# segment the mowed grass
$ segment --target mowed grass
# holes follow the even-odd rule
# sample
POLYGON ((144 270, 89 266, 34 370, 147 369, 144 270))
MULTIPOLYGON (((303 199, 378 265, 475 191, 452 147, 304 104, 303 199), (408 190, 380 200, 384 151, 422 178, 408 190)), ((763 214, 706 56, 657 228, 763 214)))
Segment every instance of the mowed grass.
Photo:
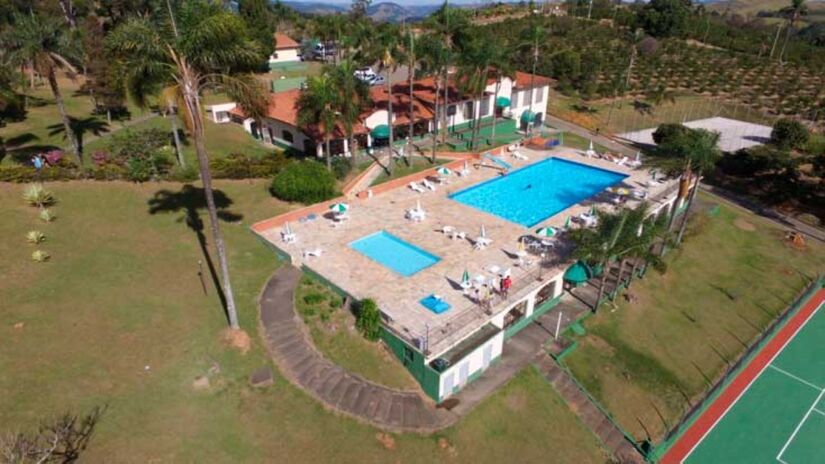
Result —
POLYGON ((370 342, 357 332, 353 315, 344 309, 342 297, 318 281, 308 276, 303 276, 296 293, 296 306, 300 315, 307 325, 310 334, 316 346, 327 358, 348 370, 374 382, 393 388, 416 389, 418 385, 408 371, 385 349, 378 343, 370 342))
MULTIPOLYGON (((825 247, 811 240, 805 250, 792 249, 783 242, 784 231, 754 215, 723 205, 718 216, 713 217, 701 212, 691 224, 683 247, 668 255, 669 269, 663 276, 650 269, 643 281, 637 281, 628 291, 638 299, 633 303, 618 300, 615 309, 605 305, 600 313, 586 321, 587 335, 580 337, 578 349, 565 359, 574 374, 636 439, 660 439, 667 429, 675 425, 691 401, 698 401, 707 387, 786 306, 806 284, 806 279, 825 269, 825 247)), ((714 201, 709 197, 703 197, 703 201, 714 201)))
MULTIPOLYGON (((48 184, 58 198, 56 221, 46 225, 37 219, 37 210, 22 203, 22 185, 0 184, 0 274, 0 312, 3 322, 0 327, 0 432, 35 428, 41 420, 68 411, 82 412, 96 405, 109 405, 82 460, 86 462, 350 462, 365 463, 406 462, 547 462, 548 455, 561 462, 605 462, 605 453, 539 374, 526 370, 454 427, 434 436, 395 435, 395 449, 386 449, 376 438, 377 430, 328 411, 276 373, 275 384, 259 390, 248 386, 248 374, 271 363, 258 337, 257 294, 278 264, 273 253, 249 232, 247 225, 291 208, 268 197, 263 181, 215 182, 225 211, 234 213, 223 226, 241 325, 252 337, 252 350, 244 355, 224 346, 219 337, 226 324, 196 235, 185 223, 187 206, 199 203, 199 191, 181 193, 181 184, 68 182, 48 184), (29 256, 34 246, 25 243, 25 233, 34 228, 45 232, 48 240, 39 246, 53 255, 49 263, 35 264, 29 256), (194 378, 209 375, 210 387, 202 392, 192 388, 194 378), (161 190, 164 210, 150 214, 150 202, 161 190), (198 274, 198 261, 203 261, 207 294, 203 292, 198 274)), ((205 221, 203 210, 195 209, 205 221)))
POLYGON ((388 175, 384 169, 374 180, 370 185, 376 185, 387 181, 406 176, 447 163, 449 160, 436 158, 435 164, 429 157, 412 156, 410 160, 409 166, 404 159, 396 159, 392 161, 393 165, 392 174, 388 175))
MULTIPOLYGON (((91 164, 91 154, 97 151, 108 151, 112 136, 119 131, 156 128, 171 132, 171 120, 152 113, 152 108, 140 108, 127 100, 128 115, 109 124, 105 114, 95 115, 91 98, 80 90, 83 78, 74 81, 61 77, 60 83, 67 112, 75 120, 84 152, 84 163, 91 164), (141 117, 147 120, 138 121, 141 117)), ((0 135, 4 140, 9 152, 2 163, 29 163, 32 154, 55 148, 68 149, 69 143, 65 136, 61 119, 50 90, 45 83, 29 92, 33 100, 23 121, 11 121, 4 127, 0 128, 0 135)), ((204 113, 206 139, 209 156, 220 157, 238 152, 250 156, 262 156, 271 153, 277 149, 256 140, 243 130, 242 126, 234 123, 218 124, 211 122, 208 114, 204 113)), ((186 134, 182 133, 184 158, 191 166, 196 163, 194 145, 186 134)), ((204 106, 231 101, 225 94, 209 94, 204 97, 204 106)), ((178 127, 183 133, 183 122, 178 120, 178 127)))

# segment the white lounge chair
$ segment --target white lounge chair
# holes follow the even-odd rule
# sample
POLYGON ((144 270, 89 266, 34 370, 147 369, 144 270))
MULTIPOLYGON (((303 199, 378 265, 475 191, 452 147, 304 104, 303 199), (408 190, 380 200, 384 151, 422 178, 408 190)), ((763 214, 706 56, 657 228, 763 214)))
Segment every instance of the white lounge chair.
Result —
POLYGON ((529 160, 529 157, 517 150, 516 150, 511 153, 512 157, 519 160, 529 160))
POLYGON ((409 186, 409 188, 418 193, 424 193, 425 191, 425 189, 423 188, 418 184, 414 182, 410 182, 408 186, 409 186))
POLYGON ((452 235, 451 233, 451 238, 454 240, 459 239, 463 240, 466 239, 466 232, 462 231, 453 231, 452 235))
POLYGON ((288 244, 295 243, 297 240, 297 235, 294 233, 290 233, 282 232, 281 237, 282 235, 282 240, 283 242, 288 244))
POLYGON ((597 225, 598 221, 598 220, 597 216, 588 212, 586 212, 579 215, 580 220, 581 220, 586 227, 591 227, 597 225))
POLYGON ((631 194, 634 198, 641 200, 643 200, 647 198, 648 194, 647 190, 644 190, 634 189, 631 194))
POLYGON ((323 250, 319 248, 315 248, 317 249, 307 250, 303 250, 303 256, 304 258, 315 257, 321 257, 323 250))
POLYGON ((653 179, 649 179, 646 183, 646 186, 651 188, 656 187, 662 184, 662 182, 653 179))
POLYGON ((620 166, 624 166, 629 160, 627 156, 623 156, 623 157, 617 160, 615 159, 612 161, 616 164, 620 166))
POLYGON ((629 160, 626 164, 626 166, 636 169, 642 166, 643 164, 644 163, 640 160, 629 160))
POLYGON ((451 226, 447 225, 446 225, 442 227, 442 230, 441 230, 444 235, 451 235, 455 232, 455 228, 451 226))
POLYGON ((435 191, 436 189, 435 185, 428 181, 427 179, 423 179, 421 183, 424 187, 432 191, 435 191))
POLYGON ((405 217, 416 222, 423 221, 426 217, 426 212, 423 210, 415 209, 411 209, 406 211, 405 217))
POLYGON ((485 249, 488 246, 492 243, 492 240, 486 237, 476 237, 475 242, 474 249, 479 250, 485 249))
POLYGON ((333 220, 336 222, 341 222, 346 221, 350 219, 350 216, 346 213, 335 213, 333 216, 333 220))

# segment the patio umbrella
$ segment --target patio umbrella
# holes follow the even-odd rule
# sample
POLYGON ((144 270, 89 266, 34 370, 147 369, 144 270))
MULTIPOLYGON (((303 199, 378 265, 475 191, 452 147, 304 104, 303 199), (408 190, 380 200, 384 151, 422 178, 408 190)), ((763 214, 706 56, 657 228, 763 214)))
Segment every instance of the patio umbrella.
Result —
POLYGON ((468 271, 465 269, 462 275, 461 280, 461 284, 462 286, 469 285, 470 283, 470 277, 468 271))
POLYGON ((615 193, 622 196, 626 196, 630 194, 630 191, 626 188, 620 187, 622 188, 619 188, 615 189, 615 193))
POLYGON ((469 165, 467 161, 468 160, 464 160, 463 171, 468 172, 469 170, 469 165))
POLYGON ((594 147, 593 142, 594 141, 590 140, 588 150, 588 152, 592 152, 594 151, 594 147))
POLYGON ((518 247, 517 256, 521 257, 526 256, 526 249, 523 237, 519 240, 518 245, 518 247))
POLYGON ((420 203, 420 199, 417 199, 416 202, 416 210, 418 211, 422 211, 421 205, 420 203))
POLYGON ((635 160, 636 162, 640 162, 641 160, 641 154, 638 150, 635 156, 635 160))
POLYGON ((451 175, 452 171, 445 167, 441 166, 436 169, 437 174, 441 176, 447 176, 451 175))
POLYGON ((571 216, 568 216, 565 221, 564 226, 565 229, 569 229, 571 226, 571 216))
POLYGON ((591 216, 594 216, 595 214, 595 207, 593 206, 592 205, 589 211, 589 215, 591 216))
POLYGON ((485 227, 482 223, 480 230, 480 237, 485 237, 486 239, 486 232, 485 227))
POLYGON ((292 231, 289 222, 287 221, 284 226, 284 233, 287 234, 292 234, 292 231))
POLYGON ((329 209, 334 212, 339 213, 343 213, 348 211, 349 209, 349 205, 345 203, 336 203, 331 205, 329 209))
POLYGON ((556 235, 557 234, 557 230, 555 228, 551 227, 543 227, 536 230, 536 234, 542 237, 552 237, 556 235))

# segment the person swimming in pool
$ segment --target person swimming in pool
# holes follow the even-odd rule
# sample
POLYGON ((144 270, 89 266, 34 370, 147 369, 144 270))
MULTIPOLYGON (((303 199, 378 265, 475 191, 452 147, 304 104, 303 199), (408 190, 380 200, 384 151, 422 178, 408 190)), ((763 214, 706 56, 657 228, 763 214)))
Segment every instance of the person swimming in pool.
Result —
POLYGON ((525 188, 525 190, 528 190, 532 188, 532 184, 528 184, 525 188))

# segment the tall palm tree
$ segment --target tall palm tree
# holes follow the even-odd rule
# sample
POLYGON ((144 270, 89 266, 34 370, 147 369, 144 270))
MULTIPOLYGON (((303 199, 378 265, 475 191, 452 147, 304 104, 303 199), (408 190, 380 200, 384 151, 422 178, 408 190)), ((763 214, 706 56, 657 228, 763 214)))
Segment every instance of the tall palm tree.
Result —
MULTIPOLYGON (((712 170, 721 156, 721 152, 718 147, 720 134, 702 129, 689 129, 683 133, 663 142, 657 149, 654 156, 648 158, 648 164, 654 167, 661 168, 669 172, 681 172, 682 187, 680 191, 680 198, 684 199, 687 194, 687 203, 675 242, 680 243, 683 237, 687 224, 688 214, 692 206, 699 188, 699 181, 703 174, 712 170), (688 191, 692 183, 694 187, 688 191)), ((671 226, 676 214, 675 206, 671 216, 671 226)))
MULTIPOLYGON (((611 262, 618 259, 623 261, 626 254, 635 248, 638 232, 644 218, 644 205, 635 210, 623 209, 614 213, 603 212, 599 214, 599 224, 594 228, 587 228, 577 229, 571 232, 571 238, 576 245, 572 255, 576 258, 586 260, 601 267, 602 271, 596 302, 592 311, 597 311, 605 292, 606 283, 610 273, 611 262)), ((621 276, 623 265, 619 270, 621 276)))
POLYGON ((345 59, 330 71, 332 81, 337 91, 337 96, 334 106, 346 134, 351 155, 351 164, 356 165, 354 139, 354 126, 363 110, 369 105, 370 99, 368 86, 362 81, 355 77, 356 65, 351 60, 345 59))
POLYGON ((493 100, 493 116, 491 132, 491 140, 495 143, 496 136, 497 112, 497 101, 499 97, 502 81, 505 78, 514 78, 515 74, 515 68, 512 57, 512 50, 509 44, 503 44, 495 48, 491 58, 492 72, 495 78, 495 88, 493 100))
POLYGON ((338 115, 336 107, 339 102, 338 89, 336 83, 327 73, 314 77, 307 79, 306 88, 301 94, 297 102, 298 112, 297 117, 299 125, 303 127, 315 126, 324 134, 326 167, 331 171, 331 158, 330 143, 332 135, 336 127, 336 122, 338 115))
POLYGON ((201 0, 182 2, 176 10, 171 9, 167 21, 159 24, 144 17, 135 17, 127 20, 112 31, 107 39, 107 47, 128 90, 139 104, 146 105, 148 94, 161 92, 165 97, 174 96, 192 135, 209 216, 211 232, 218 258, 229 326, 239 330, 239 323, 230 278, 226 250, 219 225, 204 134, 203 110, 200 99, 206 90, 221 90, 231 96, 249 116, 257 119, 264 112, 266 104, 265 90, 253 76, 245 73, 258 65, 260 53, 255 42, 249 38, 242 18, 227 11, 219 5, 201 0))
POLYGON ((441 106, 440 99, 442 83, 442 75, 449 62, 449 50, 444 45, 440 37, 434 34, 428 34, 419 39, 419 47, 421 58, 422 71, 427 74, 431 75, 435 84, 434 103, 434 127, 431 133, 432 141, 432 161, 435 162, 437 151, 439 128, 445 128, 442 119, 442 113, 446 114, 447 103, 446 99, 441 106))
POLYGON ((403 47, 407 58, 409 89, 409 110, 408 143, 405 149, 405 154, 408 166, 410 164, 411 148, 412 138, 414 134, 415 119, 414 92, 414 85, 416 68, 419 62, 415 44, 417 39, 411 27, 408 27, 404 38, 403 47))
POLYGON ((20 65, 30 65, 32 71, 46 77, 60 115, 65 133, 70 143, 72 153, 82 162, 81 148, 77 135, 72 127, 70 118, 66 110, 61 90, 57 78, 57 70, 64 70, 71 77, 78 72, 72 63, 81 61, 82 53, 77 36, 67 29, 65 24, 60 19, 34 14, 17 14, 13 15, 13 26, 3 36, 2 45, 8 48, 13 61, 20 65))
POLYGON ((786 34, 782 49, 778 61, 783 62, 786 49, 791 33, 797 21, 804 15, 808 14, 808 8, 804 0, 791 0, 790 5, 781 9, 781 11, 788 19, 788 26, 786 30, 786 34))
MULTIPOLYGON (((468 41, 462 52, 460 62, 459 79, 462 93, 471 95, 479 104, 484 95, 490 73, 490 66, 495 52, 493 43, 487 38, 479 35, 472 40, 468 41)), ((472 117, 473 124, 472 128, 471 151, 476 148, 478 135, 480 130, 481 116, 480 105, 474 105, 472 117)))
POLYGON ((449 106, 449 93, 450 89, 449 76, 449 71, 452 64, 460 54, 457 49, 463 33, 468 29, 470 22, 467 9, 451 8, 446 0, 442 7, 427 18, 425 25, 437 35, 441 37, 443 45, 446 49, 446 63, 442 70, 443 92, 444 109, 442 114, 443 118, 442 144, 446 141, 447 132, 446 128, 447 124, 447 109, 449 106))

